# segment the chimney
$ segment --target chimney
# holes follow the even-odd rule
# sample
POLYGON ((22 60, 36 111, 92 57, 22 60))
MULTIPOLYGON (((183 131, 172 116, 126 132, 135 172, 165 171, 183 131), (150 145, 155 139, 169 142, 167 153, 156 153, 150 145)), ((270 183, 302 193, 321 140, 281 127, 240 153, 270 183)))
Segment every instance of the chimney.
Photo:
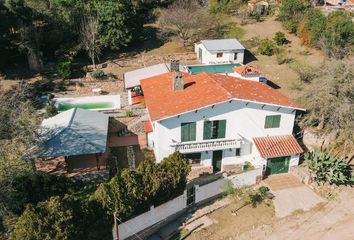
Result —
POLYGON ((179 60, 171 60, 170 63, 170 71, 173 72, 179 72, 179 60))
POLYGON ((173 91, 183 90, 184 88, 184 77, 182 73, 180 72, 175 72, 173 76, 173 84, 172 88, 173 86, 173 91))

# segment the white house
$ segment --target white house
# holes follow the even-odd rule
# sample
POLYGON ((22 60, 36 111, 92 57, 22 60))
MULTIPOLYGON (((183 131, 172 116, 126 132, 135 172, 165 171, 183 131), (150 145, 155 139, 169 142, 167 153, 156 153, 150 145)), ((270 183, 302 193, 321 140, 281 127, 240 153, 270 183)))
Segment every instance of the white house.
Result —
POLYGON ((214 40, 203 40, 199 43, 195 44, 195 51, 199 60, 200 60, 202 64, 216 64, 239 63, 243 63, 244 59, 244 53, 245 49, 240 42, 235 39, 218 39, 214 40))
POLYGON ((250 164, 257 168, 262 167, 266 174, 271 174, 283 172, 287 172, 290 166, 297 165, 299 161, 299 154, 303 152, 301 148, 292 134, 294 125, 296 110, 304 110, 301 106, 267 85, 256 81, 247 81, 224 75, 208 73, 202 73, 193 75, 177 72, 170 72, 158 76, 143 80, 141 82, 151 123, 148 139, 149 145, 153 148, 157 162, 175 151, 179 151, 189 159, 192 165, 192 169, 199 169, 200 173, 207 172, 209 173, 223 171, 229 172, 242 171, 243 167, 250 164))

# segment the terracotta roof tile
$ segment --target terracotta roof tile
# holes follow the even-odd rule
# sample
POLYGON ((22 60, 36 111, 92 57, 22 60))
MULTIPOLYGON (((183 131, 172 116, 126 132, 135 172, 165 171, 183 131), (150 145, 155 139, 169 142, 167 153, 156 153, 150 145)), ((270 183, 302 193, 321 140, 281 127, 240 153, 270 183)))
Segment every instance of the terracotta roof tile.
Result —
POLYGON ((262 157, 265 158, 284 156, 290 156, 288 155, 303 153, 303 150, 293 135, 281 135, 283 136, 279 136, 261 137, 253 138, 255 144, 262 157))
POLYGON ((144 128, 146 133, 149 133, 153 131, 152 125, 150 121, 145 121, 144 124, 144 128))
POLYGON ((260 75, 261 73, 259 69, 253 66, 247 65, 242 65, 244 66, 235 67, 233 70, 241 75, 260 75))
POLYGON ((299 105, 273 88, 263 83, 252 81, 244 80, 237 78, 218 74, 208 73, 202 73, 194 75, 183 73, 185 89, 177 91, 173 91, 172 86, 172 78, 175 73, 171 72, 143 80, 142 79, 141 84, 144 94, 146 106, 148 108, 151 120, 157 120, 176 115, 211 105, 234 99, 237 99, 281 106, 298 109, 304 109, 299 105))

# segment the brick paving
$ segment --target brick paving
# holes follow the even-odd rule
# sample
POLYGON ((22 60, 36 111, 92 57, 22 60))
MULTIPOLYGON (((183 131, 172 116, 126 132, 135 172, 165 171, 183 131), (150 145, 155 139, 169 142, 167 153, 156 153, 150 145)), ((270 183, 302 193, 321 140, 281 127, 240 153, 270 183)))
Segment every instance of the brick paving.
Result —
POLYGON ((283 173, 285 174, 279 174, 268 176, 267 179, 264 180, 265 184, 269 186, 269 187, 272 191, 276 191, 289 188, 300 187, 304 185, 304 184, 299 181, 296 177, 287 173, 283 173))

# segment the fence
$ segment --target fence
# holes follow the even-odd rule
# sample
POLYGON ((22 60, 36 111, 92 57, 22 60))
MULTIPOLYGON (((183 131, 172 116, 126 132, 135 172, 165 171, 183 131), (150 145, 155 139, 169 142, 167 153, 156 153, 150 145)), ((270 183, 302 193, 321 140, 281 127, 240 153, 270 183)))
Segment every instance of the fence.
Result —
POLYGON ((113 232, 113 236, 115 240, 119 239, 120 240, 134 237, 138 239, 142 239, 152 233, 164 224, 165 224, 179 216, 179 214, 185 211, 189 206, 207 201, 218 196, 224 192, 226 181, 231 180, 234 186, 237 187, 256 184, 257 177, 262 175, 262 169, 260 168, 238 174, 229 176, 225 176, 222 178, 207 184, 201 186, 195 185, 191 188, 185 191, 182 195, 171 200, 170 201, 156 207, 152 206, 149 211, 135 217, 114 227, 113 232))

